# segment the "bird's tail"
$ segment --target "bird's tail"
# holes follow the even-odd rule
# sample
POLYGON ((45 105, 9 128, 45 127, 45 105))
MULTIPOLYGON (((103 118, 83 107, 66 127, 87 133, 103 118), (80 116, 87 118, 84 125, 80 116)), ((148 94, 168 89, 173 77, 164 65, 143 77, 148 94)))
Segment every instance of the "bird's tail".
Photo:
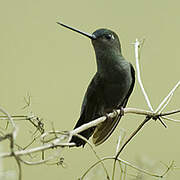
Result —
MULTIPOLYGON (((93 134, 93 143, 97 146, 101 144, 107 139, 108 139, 111 134, 112 134, 119 122, 122 116, 123 115, 119 115, 113 118, 108 118, 107 120, 95 127, 92 127, 86 130, 79 133, 81 135, 87 139, 93 134)), ((70 142, 74 142, 75 143, 77 147, 81 146, 85 147, 83 146, 87 143, 84 140, 76 136, 73 136, 70 142)), ((84 118, 85 117, 81 116, 76 125, 74 128, 75 129, 79 127, 83 124, 84 118)))
POLYGON ((94 144, 97 146, 101 144, 112 134, 119 122, 122 116, 123 115, 119 115, 113 118, 109 118, 105 121, 97 126, 93 135, 93 139, 92 139, 94 144))
MULTIPOLYGON (((86 143, 84 140, 79 137, 75 136, 73 136, 71 140, 70 141, 70 142, 74 142, 75 143, 77 147, 82 146, 83 146, 83 148, 86 143)), ((79 133, 79 135, 80 135, 86 138, 86 139, 90 139, 89 138, 93 133, 95 129, 95 127, 92 127, 88 129, 79 133)), ((87 122, 83 122, 85 121, 84 113, 82 113, 77 123, 74 128, 75 129, 86 123, 87 122)))

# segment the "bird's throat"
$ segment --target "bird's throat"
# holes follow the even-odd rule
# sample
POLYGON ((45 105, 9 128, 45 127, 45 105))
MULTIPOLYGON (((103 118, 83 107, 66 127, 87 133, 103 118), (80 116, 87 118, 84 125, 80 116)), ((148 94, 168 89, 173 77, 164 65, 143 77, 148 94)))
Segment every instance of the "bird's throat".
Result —
POLYGON ((119 53, 120 54, 110 53, 102 53, 99 55, 96 54, 97 67, 97 71, 101 73, 106 73, 110 72, 110 73, 114 70, 116 70, 116 68, 121 66, 125 60, 124 60, 123 56, 119 53))

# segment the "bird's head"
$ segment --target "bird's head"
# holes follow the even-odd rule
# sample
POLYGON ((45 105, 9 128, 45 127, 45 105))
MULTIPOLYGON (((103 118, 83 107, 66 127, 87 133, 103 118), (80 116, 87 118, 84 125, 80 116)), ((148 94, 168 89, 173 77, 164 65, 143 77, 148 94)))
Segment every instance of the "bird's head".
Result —
POLYGON ((119 39, 116 33, 108 29, 99 29, 94 32, 93 33, 93 34, 86 33, 77 29, 61 23, 59 22, 56 23, 65 27, 81 34, 91 39, 97 57, 109 55, 115 54, 116 55, 121 53, 121 47, 119 39))
POLYGON ((92 35, 97 38, 93 39, 92 38, 92 43, 95 50, 96 54, 101 53, 111 52, 111 51, 116 53, 118 53, 116 54, 121 53, 121 48, 119 39, 116 33, 108 29, 99 29, 94 32, 93 33, 92 35))

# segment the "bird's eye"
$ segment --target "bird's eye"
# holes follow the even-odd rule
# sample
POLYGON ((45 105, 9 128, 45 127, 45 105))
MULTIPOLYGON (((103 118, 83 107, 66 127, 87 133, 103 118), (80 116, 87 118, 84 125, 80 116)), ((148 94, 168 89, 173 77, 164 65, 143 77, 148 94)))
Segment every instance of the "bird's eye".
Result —
POLYGON ((114 36, 111 34, 105 34, 105 37, 107 40, 114 39, 114 36))
POLYGON ((111 39, 112 35, 110 34, 105 34, 105 38, 109 40, 111 39))

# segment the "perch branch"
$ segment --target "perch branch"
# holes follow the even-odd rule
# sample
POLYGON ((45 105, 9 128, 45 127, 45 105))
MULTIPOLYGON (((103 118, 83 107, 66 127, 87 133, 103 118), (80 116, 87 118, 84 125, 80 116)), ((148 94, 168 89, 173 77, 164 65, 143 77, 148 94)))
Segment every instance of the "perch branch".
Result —
MULTIPOLYGON (((75 144, 73 143, 67 143, 69 142, 63 143, 60 141, 64 140, 65 135, 67 137, 75 135, 91 127, 96 126, 106 120, 106 116, 103 116, 99 118, 83 125, 71 131, 67 132, 56 131, 57 134, 62 134, 61 136, 54 139, 48 143, 41 146, 29 149, 16 151, 14 152, 16 156, 20 156, 29 154, 37 152, 41 152, 44 150, 50 149, 56 147, 68 147, 75 146, 75 144)), ((165 116, 167 114, 163 113, 157 114, 150 111, 134 108, 124 108, 124 114, 129 114, 127 113, 142 115, 153 117, 161 116, 165 116)), ((10 157, 13 155, 10 153, 2 153, 1 152, 0 157, 4 158, 6 157, 10 157)), ((116 110, 118 111, 116 112, 109 113, 108 116, 112 118, 113 117, 117 116, 117 112, 118 114, 120 113, 120 110, 116 110)), ((176 110, 169 112, 168 112, 167 116, 168 115, 180 112, 180 109, 176 110)), ((44 137, 48 134, 52 134, 50 133, 55 131, 50 131, 43 134, 42 137, 44 137)), ((176 120, 170 119, 172 120, 169 121, 176 122, 178 121, 176 120)), ((69 139, 71 138, 67 138, 69 139)), ((68 141, 70 140, 66 140, 68 141)), ((47 140, 46 142, 48 142, 47 140)))

